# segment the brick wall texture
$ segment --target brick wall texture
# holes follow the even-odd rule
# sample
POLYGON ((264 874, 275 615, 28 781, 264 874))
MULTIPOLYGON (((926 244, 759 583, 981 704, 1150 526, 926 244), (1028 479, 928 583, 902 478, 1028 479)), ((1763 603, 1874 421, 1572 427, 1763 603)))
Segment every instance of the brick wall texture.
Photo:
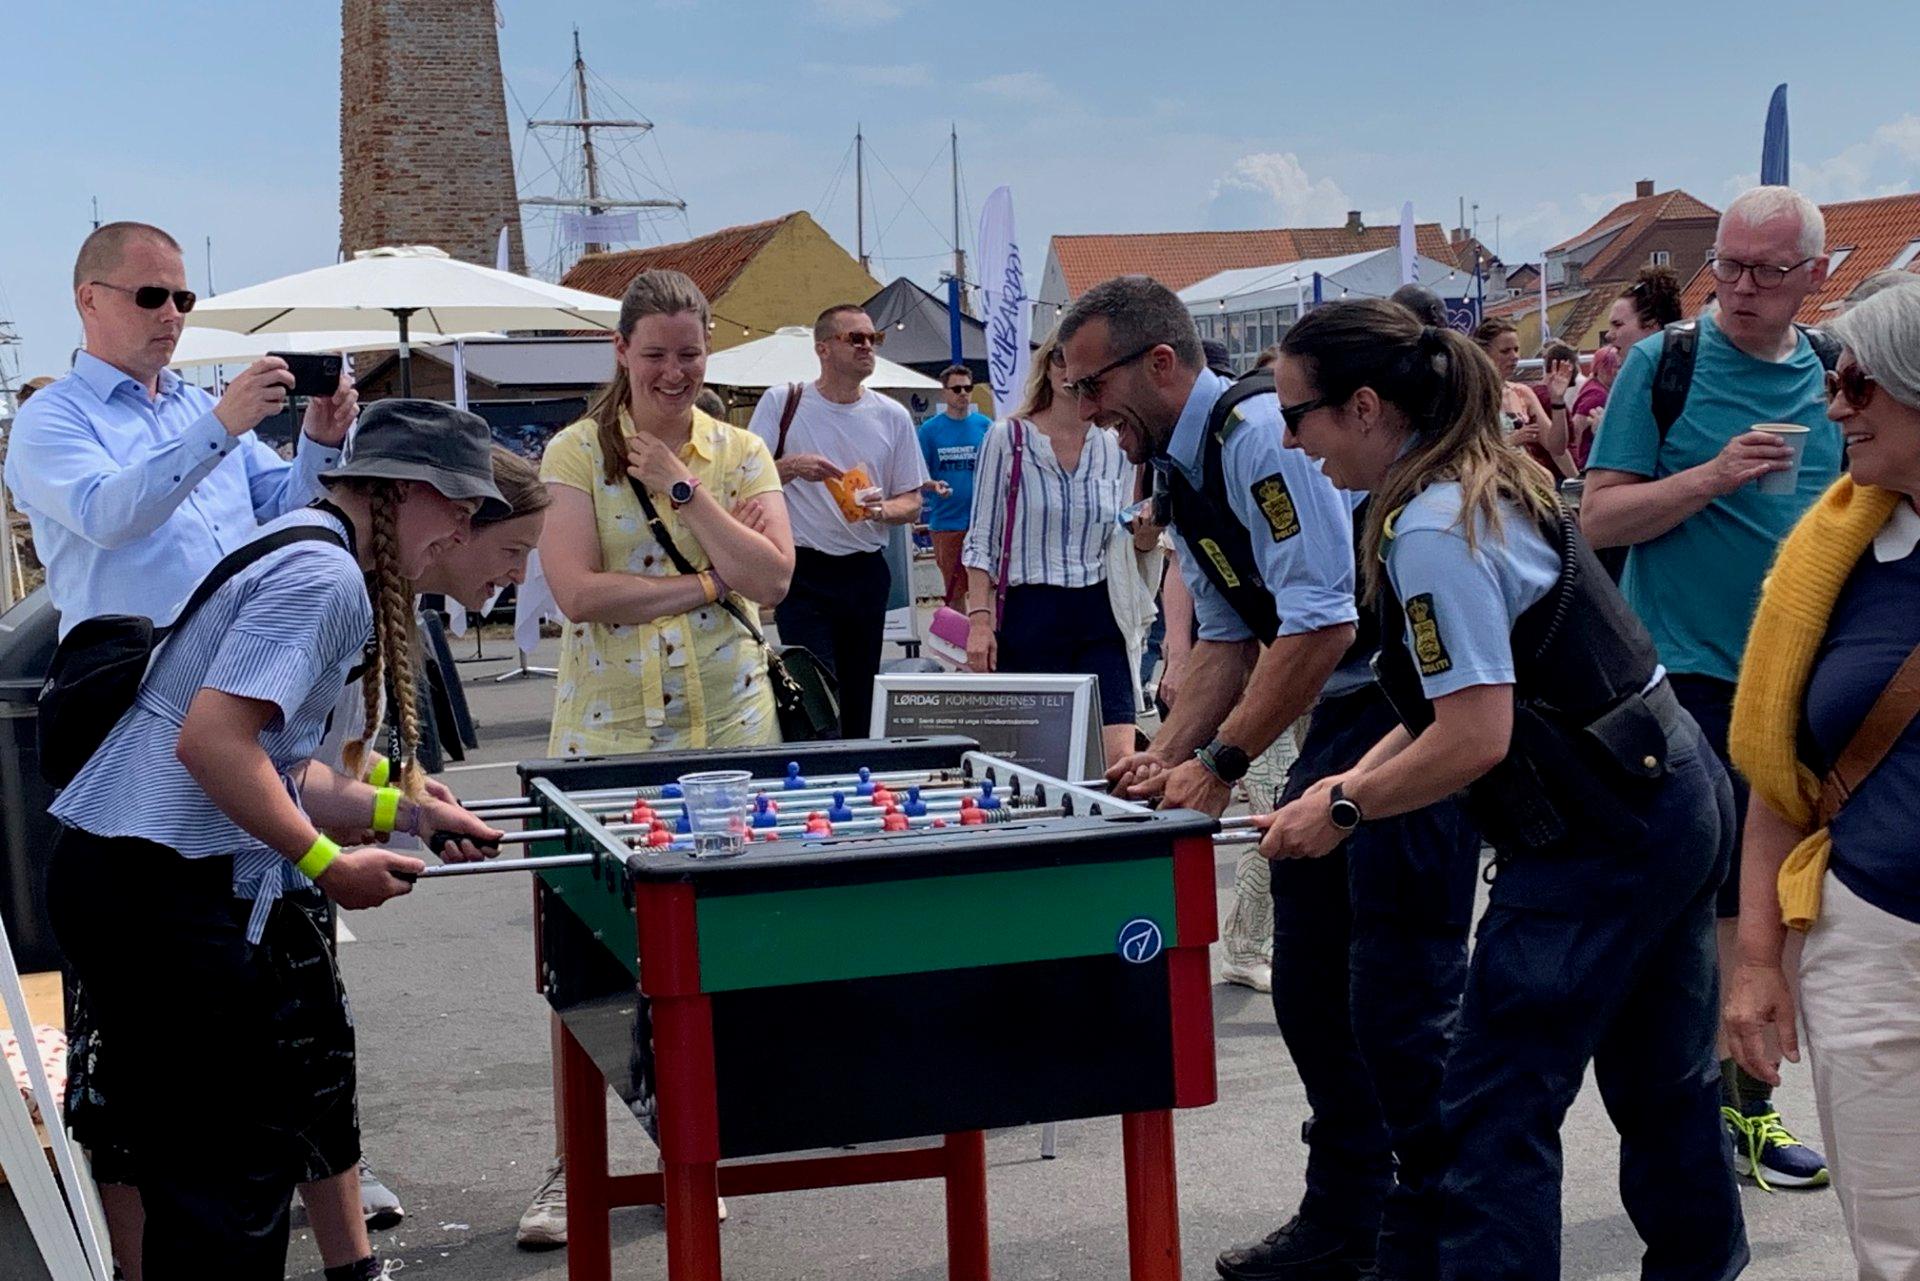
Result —
POLYGON ((341 246, 344 254, 384 245, 429 244, 468 262, 494 266, 499 227, 509 225, 512 269, 524 271, 524 257, 493 0, 342 0, 341 129, 341 246))

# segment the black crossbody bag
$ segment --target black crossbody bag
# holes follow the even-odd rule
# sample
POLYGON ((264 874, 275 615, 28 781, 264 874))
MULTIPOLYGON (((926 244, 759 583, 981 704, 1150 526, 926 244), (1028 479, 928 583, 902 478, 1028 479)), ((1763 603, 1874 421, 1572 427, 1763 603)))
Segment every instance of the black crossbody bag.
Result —
POLYGON ((340 534, 322 526, 302 525, 280 529, 234 550, 222 559, 198 585, 172 625, 157 629, 148 616, 102 615, 82 620, 58 643, 38 699, 37 737, 41 774, 57 789, 70 783, 133 704, 157 649, 168 636, 184 627, 197 610, 230 578, 267 554, 300 541, 327 541, 346 549, 340 534))
MULTIPOLYGON (((731 599, 723 596, 715 603, 738 621, 767 656, 767 670, 784 742, 820 741, 840 738, 837 681, 817 656, 801 646, 784 646, 775 651, 757 625, 731 599)), ((673 541, 644 485, 630 474, 629 481, 654 536, 680 573, 690 575, 698 573, 673 541)))

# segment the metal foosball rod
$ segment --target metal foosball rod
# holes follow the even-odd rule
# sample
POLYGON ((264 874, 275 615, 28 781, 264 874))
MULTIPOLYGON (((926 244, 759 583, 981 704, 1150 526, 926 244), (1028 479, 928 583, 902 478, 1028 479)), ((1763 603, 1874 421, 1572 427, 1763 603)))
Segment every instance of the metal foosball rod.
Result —
MULTIPOLYGON (((907 786, 977 786, 981 780, 968 777, 957 769, 871 771, 865 781, 886 786, 891 790, 907 786)), ((577 803, 667 799, 664 788, 678 784, 660 784, 651 786, 584 790, 567 793, 577 803)), ((806 788, 793 791, 830 793, 837 790, 853 794, 862 780, 854 772, 824 775, 808 780, 806 788)), ((479 799, 461 802, 465 808, 474 813, 525 806, 527 798, 516 796, 479 799)), ((786 777, 749 779, 745 785, 750 790, 776 796, 786 791, 786 777)))
MULTIPOLYGON (((805 792, 761 793, 785 812, 826 811, 834 805, 836 794, 844 806, 857 811, 877 809, 873 796, 860 796, 839 789, 824 793, 805 792)), ((919 786, 920 802, 930 809, 960 809, 967 800, 981 800, 985 794, 978 785, 919 786)), ((545 812, 536 805, 523 805, 517 808, 482 811, 477 815, 490 821, 539 818, 545 812)), ((578 807, 590 815, 609 816, 628 813, 642 802, 619 802, 582 804, 578 807)), ((681 798, 661 798, 661 816, 679 811, 681 798)), ((994 799, 1002 805, 1015 805, 1026 799, 995 794, 994 799)), ((903 806, 910 799, 905 792, 891 793, 891 803, 903 806)))

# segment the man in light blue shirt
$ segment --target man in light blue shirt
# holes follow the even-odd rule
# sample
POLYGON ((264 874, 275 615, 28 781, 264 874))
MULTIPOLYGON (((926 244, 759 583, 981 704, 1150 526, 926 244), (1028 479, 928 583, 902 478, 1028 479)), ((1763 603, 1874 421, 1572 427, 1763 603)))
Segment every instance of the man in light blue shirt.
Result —
POLYGON ((223 555, 249 540, 259 525, 319 496, 317 475, 336 464, 358 405, 349 375, 333 398, 309 401, 296 460, 290 465, 252 434, 255 426, 284 406, 293 378, 282 360, 263 357, 234 380, 219 401, 166 369, 192 303, 180 248, 166 233, 142 223, 111 223, 96 230, 82 246, 74 268, 75 301, 86 335, 71 371, 23 405, 13 427, 4 477, 18 507, 27 514, 63 634, 82 619, 103 614, 134 614, 169 623, 191 590, 223 555))

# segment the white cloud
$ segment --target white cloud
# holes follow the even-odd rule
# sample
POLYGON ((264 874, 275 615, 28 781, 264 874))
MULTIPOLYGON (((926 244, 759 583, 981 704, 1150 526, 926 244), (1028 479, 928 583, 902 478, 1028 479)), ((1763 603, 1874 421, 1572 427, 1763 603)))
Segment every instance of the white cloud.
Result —
POLYGON ((1343 222, 1351 204, 1347 195, 1331 178, 1312 179, 1294 153, 1264 152, 1243 155, 1212 184, 1207 207, 1207 224, 1213 229, 1331 225, 1343 222))
POLYGON ((994 75, 977 83, 974 87, 978 92, 1008 101, 1032 104, 1039 104, 1054 101, 1059 97, 1059 90, 1045 75, 1033 71, 1021 71, 994 75))
POLYGON ((809 7, 815 17, 831 25, 856 28, 873 26, 892 21, 901 14, 901 0, 810 0, 809 7))
POLYGON ((808 62, 802 68, 807 75, 870 87, 885 88, 920 88, 932 83, 932 74, 925 64, 839 64, 808 62))
POLYGON ((1915 172, 1920 171, 1920 116, 1911 113, 1877 127, 1866 140, 1851 145, 1826 160, 1792 167, 1793 185, 1817 201, 1824 202, 1868 198, 1912 190, 1915 172))

